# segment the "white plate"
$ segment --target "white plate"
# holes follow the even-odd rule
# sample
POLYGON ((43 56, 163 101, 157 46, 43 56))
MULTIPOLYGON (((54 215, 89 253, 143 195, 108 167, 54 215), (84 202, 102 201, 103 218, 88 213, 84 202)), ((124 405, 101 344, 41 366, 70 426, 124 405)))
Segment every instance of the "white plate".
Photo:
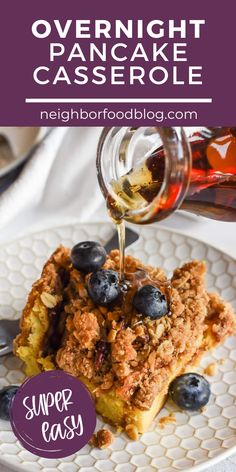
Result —
MULTIPOLYGON (((219 363, 216 376, 209 378, 212 390, 211 400, 203 414, 176 412, 176 425, 170 424, 161 430, 154 421, 149 431, 142 436, 138 442, 133 442, 124 435, 117 435, 112 445, 106 450, 93 449, 88 445, 76 454, 66 459, 56 460, 39 458, 23 449, 12 433, 9 424, 3 421, 0 422, 0 461, 19 471, 25 470, 48 472, 74 472, 78 470, 82 472, 112 471, 121 472, 150 472, 158 470, 158 472, 193 471, 203 470, 236 451, 236 337, 229 339, 211 355, 204 358, 201 364, 203 368, 213 360, 225 359, 224 365, 219 363)), ((70 246, 81 240, 98 239, 103 243, 109 238, 113 230, 109 224, 86 224, 88 225, 68 226, 46 231, 26 237, 0 249, 0 317, 17 318, 24 305, 26 297, 32 283, 38 276, 47 257, 61 243, 70 246)), ((214 248, 196 240, 169 230, 158 229, 157 227, 145 227, 140 229, 140 239, 127 251, 146 262, 164 267, 168 272, 185 261, 194 258, 206 259, 208 268, 208 289, 217 289, 220 294, 235 305, 236 297, 236 264, 233 259, 214 248)), ((24 378, 20 364, 13 356, 0 359, 0 386, 21 382, 24 378)), ((173 411, 174 407, 167 404, 158 417, 168 414, 166 410, 173 411)), ((98 418, 98 428, 103 422, 98 418)))

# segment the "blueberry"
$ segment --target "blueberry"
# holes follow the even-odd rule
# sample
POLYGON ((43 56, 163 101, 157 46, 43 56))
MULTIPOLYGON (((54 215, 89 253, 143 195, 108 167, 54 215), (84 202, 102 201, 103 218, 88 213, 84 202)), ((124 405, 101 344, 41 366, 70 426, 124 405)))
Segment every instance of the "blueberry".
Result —
POLYGON ((148 316, 153 319, 158 319, 165 315, 168 311, 168 307, 166 298, 164 294, 157 288, 152 285, 145 285, 139 289, 135 294, 133 300, 133 305, 138 312, 145 316, 148 316))
POLYGON ((175 378, 171 383, 169 389, 169 394, 173 401, 182 409, 195 411, 200 409, 208 403, 211 392, 209 382, 202 376, 198 374, 194 373, 186 373, 175 378))
POLYGON ((119 279, 118 274, 114 271, 110 270, 100 269, 90 275, 87 285, 89 295, 94 302, 96 304, 105 306, 109 304, 114 302, 120 295, 121 291, 119 284, 119 279))
POLYGON ((19 387, 17 386, 9 386, 2 388, 0 391, 0 419, 7 420, 11 419, 10 418, 10 410, 11 402, 17 391, 19 387))
POLYGON ((74 246, 71 252, 71 259, 73 267, 85 273, 92 272, 101 268, 101 266, 105 263, 107 254, 105 249, 97 242, 91 241, 84 241, 74 246))

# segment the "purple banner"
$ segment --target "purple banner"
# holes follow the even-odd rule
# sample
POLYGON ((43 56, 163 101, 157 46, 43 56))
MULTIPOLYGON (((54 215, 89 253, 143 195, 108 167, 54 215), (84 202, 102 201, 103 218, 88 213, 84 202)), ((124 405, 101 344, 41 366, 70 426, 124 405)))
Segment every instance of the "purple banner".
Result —
POLYGON ((223 126, 232 125, 236 123, 235 90, 236 64, 234 59, 235 47, 235 0, 226 0, 220 9, 210 0, 192 2, 185 0, 158 2, 154 0, 142 2, 75 2, 71 0, 64 2, 42 0, 37 3, 31 0, 9 1, 4 4, 0 20, 1 62, 1 79, 0 96, 1 102, 0 125, 6 126, 25 125, 60 126, 77 125, 147 125, 157 123, 164 126, 177 125, 194 125, 223 126))

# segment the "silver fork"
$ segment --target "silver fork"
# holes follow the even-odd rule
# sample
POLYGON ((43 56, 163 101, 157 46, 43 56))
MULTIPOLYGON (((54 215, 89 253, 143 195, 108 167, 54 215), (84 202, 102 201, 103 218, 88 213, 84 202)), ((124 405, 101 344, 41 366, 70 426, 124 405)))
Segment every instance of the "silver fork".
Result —
POLYGON ((5 319, 0 321, 0 357, 5 355, 11 353, 13 349, 13 341, 16 336, 19 332, 19 319, 15 320, 9 320, 5 319))
MULTIPOLYGON (((17 334, 19 334, 19 319, 15 320, 10 320, 4 319, 0 321, 0 357, 1 357, 12 352, 13 348, 13 341, 17 334)), ((133 243, 138 240, 139 236, 138 234, 129 228, 126 228, 126 247, 130 246, 133 243)), ((117 231, 104 246, 107 252, 109 252, 113 249, 118 248, 118 242, 117 231)))

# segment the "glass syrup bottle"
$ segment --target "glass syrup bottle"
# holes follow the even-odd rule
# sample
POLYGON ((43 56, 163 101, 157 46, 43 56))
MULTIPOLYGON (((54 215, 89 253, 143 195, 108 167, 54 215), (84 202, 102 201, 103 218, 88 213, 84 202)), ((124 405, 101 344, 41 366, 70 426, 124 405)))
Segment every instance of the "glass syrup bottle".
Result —
POLYGON ((217 220, 236 222, 236 127, 199 128, 195 129, 146 127, 133 128, 129 127, 104 128, 98 147, 97 166, 99 184, 106 200, 109 213, 117 225, 121 243, 122 253, 124 253, 124 220, 134 223, 147 224, 164 219, 178 209, 183 210, 217 220))

